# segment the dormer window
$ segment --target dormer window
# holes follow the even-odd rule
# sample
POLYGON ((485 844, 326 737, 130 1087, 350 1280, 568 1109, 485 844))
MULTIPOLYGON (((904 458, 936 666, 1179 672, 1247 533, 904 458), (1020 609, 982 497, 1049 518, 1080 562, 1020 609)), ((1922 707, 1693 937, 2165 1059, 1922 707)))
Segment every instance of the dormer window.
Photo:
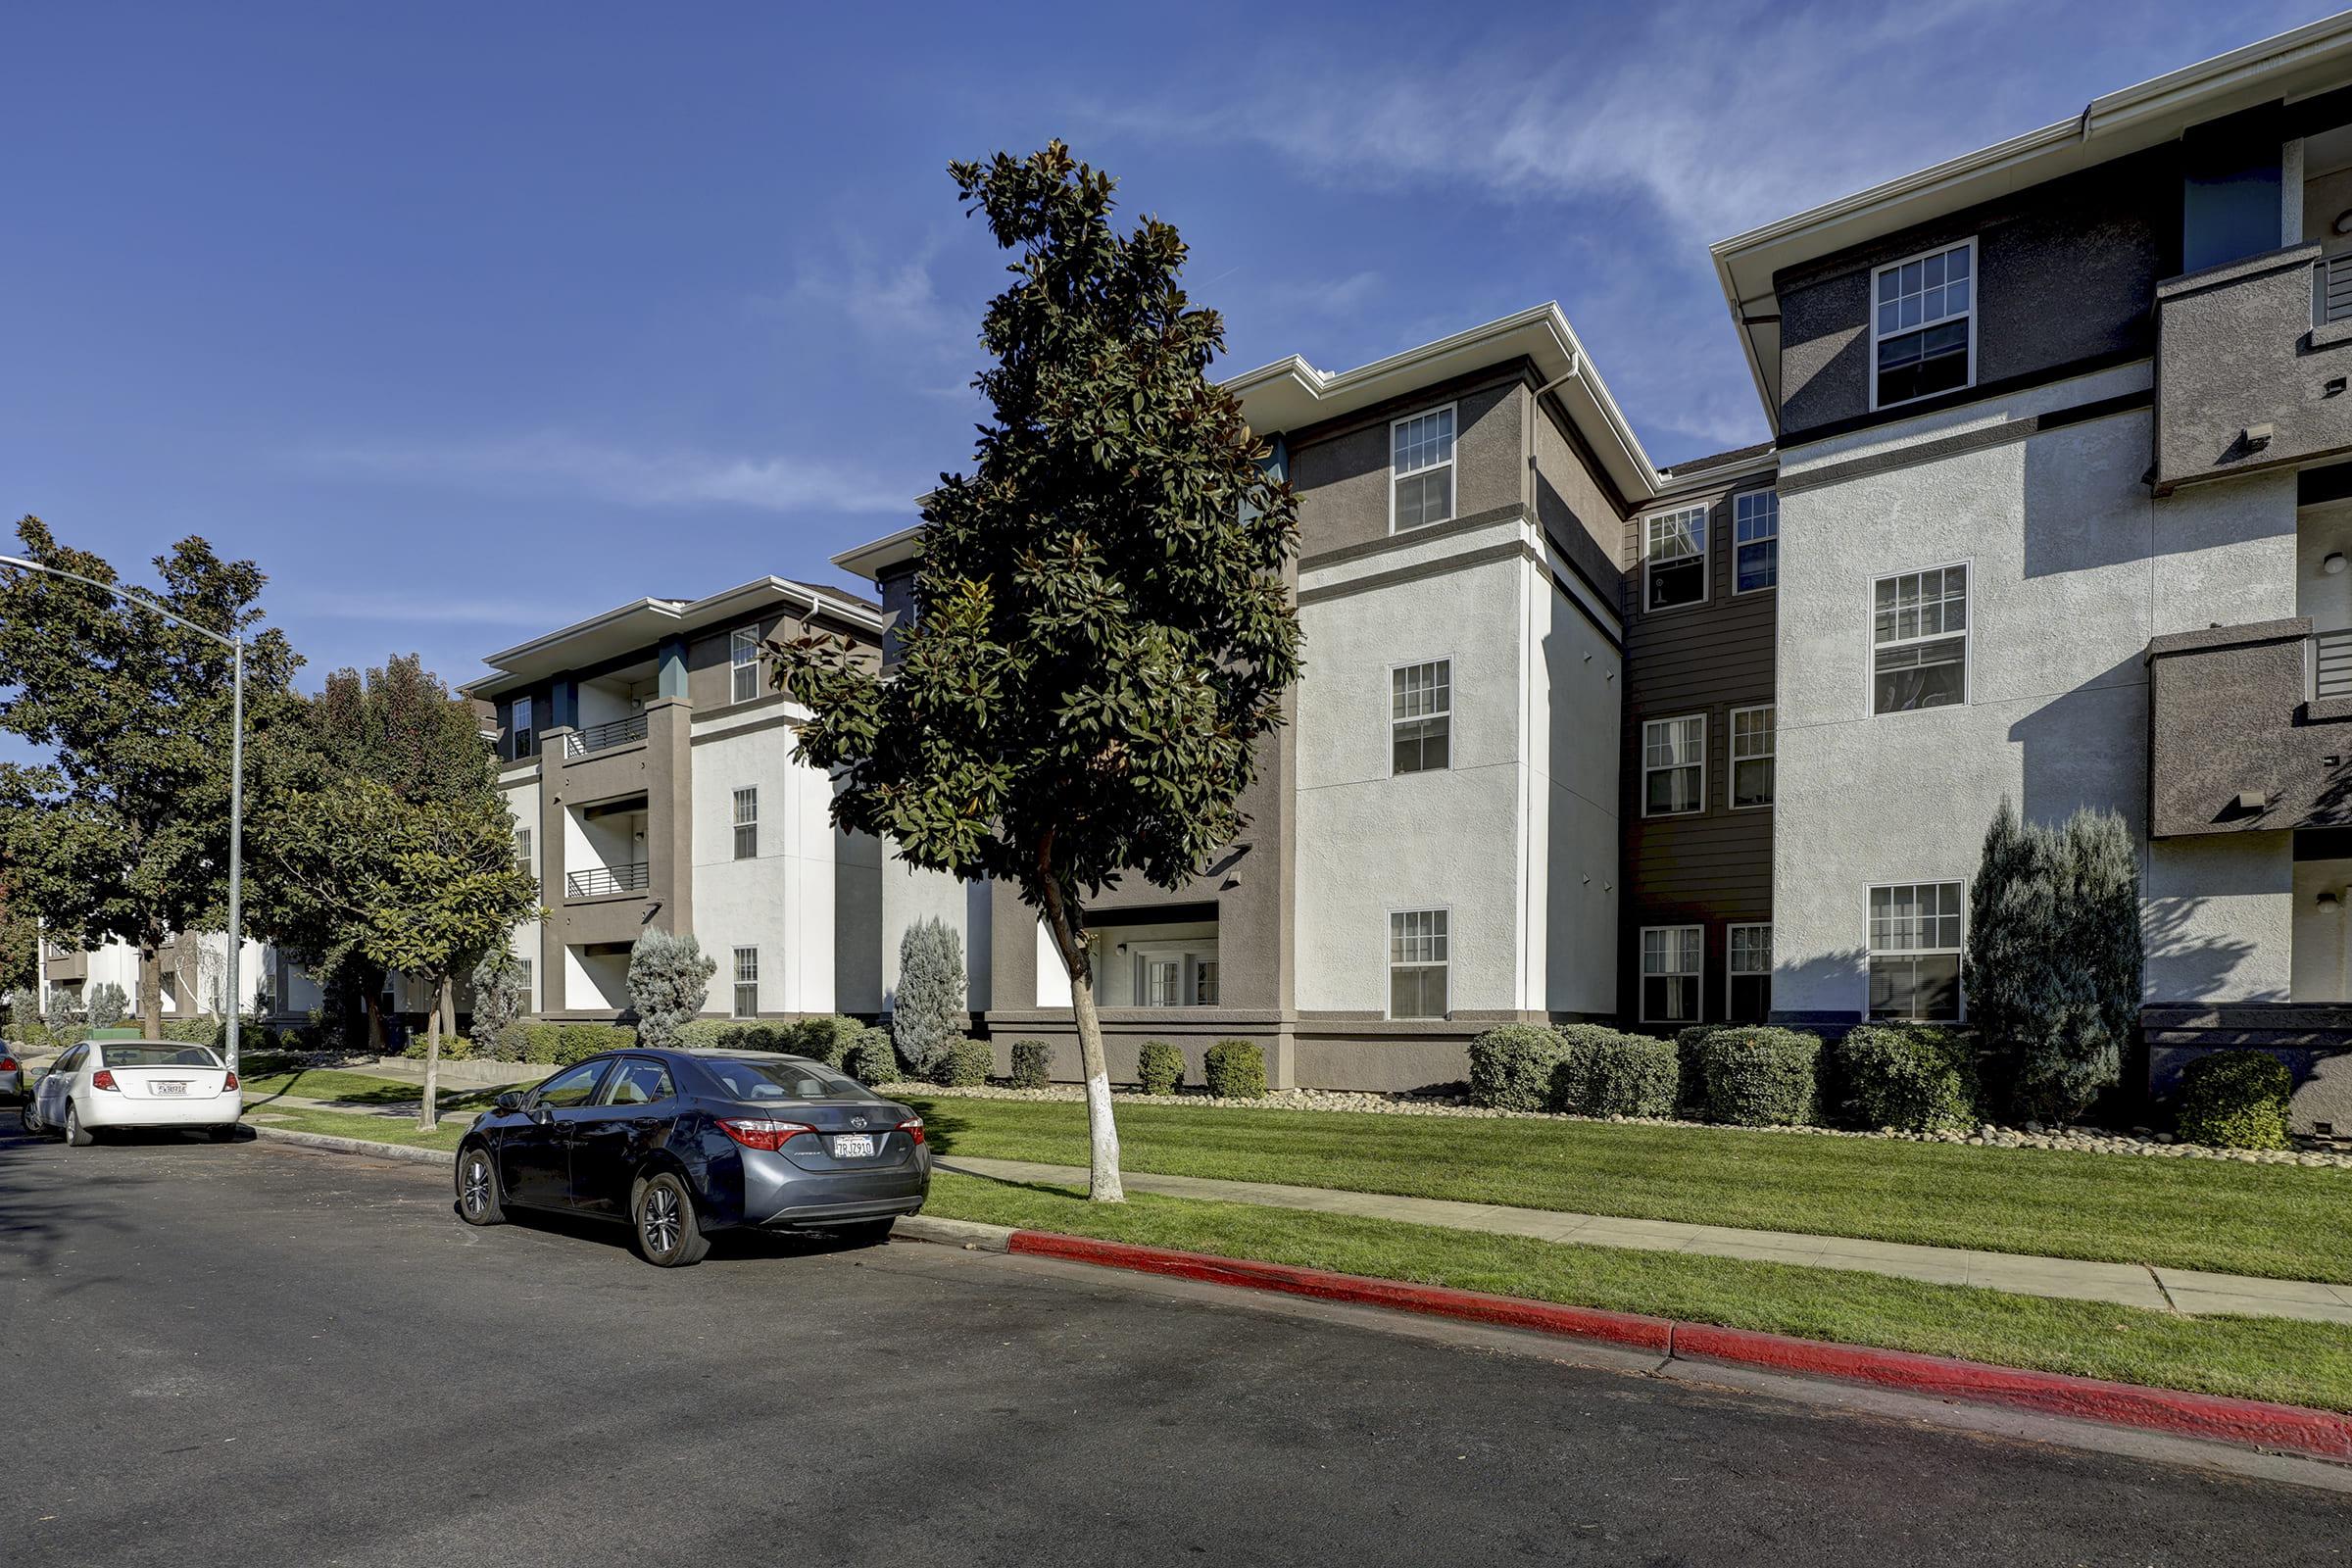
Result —
POLYGON ((1877 269, 1873 283, 1872 407, 1884 408, 1973 385, 1975 239, 1877 269))

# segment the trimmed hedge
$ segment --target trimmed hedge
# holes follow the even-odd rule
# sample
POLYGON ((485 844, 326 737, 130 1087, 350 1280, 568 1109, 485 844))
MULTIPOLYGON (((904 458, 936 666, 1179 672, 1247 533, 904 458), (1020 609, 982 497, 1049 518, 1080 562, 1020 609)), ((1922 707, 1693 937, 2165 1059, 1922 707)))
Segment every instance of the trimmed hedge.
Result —
POLYGON ((1921 1023, 1883 1022, 1858 1025, 1827 1052, 1840 1116, 1860 1128, 1923 1132, 1971 1127, 1980 1119, 1977 1040, 1967 1031, 1921 1023))
POLYGON ((1677 1047, 1659 1039, 1628 1034, 1599 1025, 1576 1024, 1554 1029, 1567 1052, 1552 1072, 1546 1109, 1595 1116, 1668 1117, 1674 1113, 1680 1075, 1677 1047))
POLYGON ((877 1027, 857 1026, 858 1031, 842 1052, 839 1069, 858 1083, 868 1087, 897 1080, 899 1073, 897 1056, 888 1031, 877 1027))
POLYGON ((1050 1086, 1052 1048, 1045 1042, 1034 1040, 1021 1040, 1013 1043, 1010 1054, 1010 1082, 1012 1087, 1022 1089, 1042 1089, 1050 1086))
POLYGON ((1182 1088, 1185 1075, 1185 1062, 1181 1052, 1170 1043, 1150 1040, 1140 1047, 1138 1060, 1138 1084, 1143 1093, 1151 1095, 1174 1095, 1182 1088))
POLYGON ((2212 1147, 2256 1150, 2287 1150, 2287 1115, 2292 1077, 2283 1062, 2263 1051, 2233 1050, 2214 1053, 2190 1062, 2181 1075, 2182 1092, 2178 1123, 2180 1136, 2189 1142, 2212 1147))
POLYGON ((521 1061, 532 1064, 552 1064, 558 1061, 561 1043, 561 1027, 555 1023, 535 1020, 519 1024, 521 1061))
POLYGON ((1227 1039, 1210 1046, 1204 1054, 1203 1076, 1210 1095, 1227 1099, 1261 1099, 1267 1091, 1262 1050, 1253 1043, 1227 1039))
POLYGON ((938 1054, 936 1081, 944 1087, 971 1087, 985 1084, 993 1071, 994 1062, 993 1048, 988 1041, 967 1038, 951 1041, 938 1054))
POLYGON ((1701 1024, 1684 1027, 1675 1036, 1679 1077, 1676 1115, 1684 1119, 1695 1120, 1704 1118, 1703 1061, 1698 1047, 1700 1042, 1718 1026, 1701 1024))
MULTIPOLYGON (((850 1016, 831 1014, 806 1018, 787 1026, 777 1049, 846 1070, 853 1051, 870 1031, 870 1027, 850 1016)), ((878 1081, 884 1081, 896 1073, 894 1053, 893 1064, 878 1081)), ((850 1075, 861 1082, 868 1081, 852 1070, 850 1075)), ((888 1041, 887 1032, 882 1032, 884 1041, 888 1041)))
POLYGON ((1771 1026, 1720 1026, 1709 1031, 1695 1042, 1694 1051, 1702 1080, 1701 1104, 1707 1119, 1733 1125, 1765 1126, 1805 1124, 1817 1120, 1815 1083, 1822 1048, 1818 1035, 1771 1026))
POLYGON ((1541 1025, 1512 1024, 1500 1026, 1477 1037, 1468 1048, 1470 1098, 1474 1104, 1485 1107, 1533 1111, 1550 1108, 1554 1074, 1567 1057, 1569 1048, 1556 1030, 1541 1025))
POLYGON ((634 1029, 616 1024, 575 1022, 560 1024, 553 1061, 557 1066, 568 1066, 606 1052, 629 1047, 635 1043, 634 1029))

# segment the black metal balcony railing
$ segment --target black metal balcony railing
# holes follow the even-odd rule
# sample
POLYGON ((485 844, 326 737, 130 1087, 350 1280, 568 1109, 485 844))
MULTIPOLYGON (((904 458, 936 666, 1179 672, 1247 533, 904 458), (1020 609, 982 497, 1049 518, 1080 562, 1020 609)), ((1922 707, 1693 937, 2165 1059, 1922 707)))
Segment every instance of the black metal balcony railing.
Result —
POLYGON ((565 754, 567 759, 580 758, 598 751, 645 739, 648 732, 647 718, 642 711, 624 718, 587 727, 573 732, 565 737, 565 754))
POLYGON ((640 892, 648 888, 648 862, 640 861, 566 873, 567 897, 588 898, 627 892, 640 892))

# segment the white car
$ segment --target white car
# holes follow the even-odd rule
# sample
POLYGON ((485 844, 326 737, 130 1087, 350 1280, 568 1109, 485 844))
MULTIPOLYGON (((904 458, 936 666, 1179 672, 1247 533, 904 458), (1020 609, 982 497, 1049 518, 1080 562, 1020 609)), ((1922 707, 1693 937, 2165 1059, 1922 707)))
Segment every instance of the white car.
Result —
POLYGON ((177 1128, 206 1131, 216 1142, 233 1139, 243 1105, 238 1079, 209 1047, 151 1041, 88 1041, 66 1050, 24 1102, 22 1115, 26 1131, 60 1131, 71 1146, 88 1146, 99 1131, 120 1128, 177 1128))

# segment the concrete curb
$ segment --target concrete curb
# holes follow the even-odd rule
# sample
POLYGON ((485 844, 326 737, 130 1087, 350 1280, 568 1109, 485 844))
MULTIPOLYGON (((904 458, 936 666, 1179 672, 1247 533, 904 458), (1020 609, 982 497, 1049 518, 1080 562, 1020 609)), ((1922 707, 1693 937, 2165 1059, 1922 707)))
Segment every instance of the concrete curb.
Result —
POLYGON ((329 1151, 454 1167, 454 1154, 448 1152, 279 1128, 258 1123, 246 1123, 258 1138, 283 1142, 329 1151))
POLYGON ((1537 1331, 1642 1349, 1673 1359, 1713 1361, 1849 1381, 1948 1399, 2019 1407, 2042 1413, 2341 1462, 2352 1461, 2352 1415, 2256 1400, 2180 1392, 1908 1352, 1851 1346, 1282 1265, 1048 1233, 1015 1230, 1005 1239, 1007 1251, 1537 1331))
POLYGON ((922 1242, 995 1252, 1007 1252, 1014 1231, 1007 1227, 916 1214, 898 1218, 891 1233, 893 1239, 922 1242))

